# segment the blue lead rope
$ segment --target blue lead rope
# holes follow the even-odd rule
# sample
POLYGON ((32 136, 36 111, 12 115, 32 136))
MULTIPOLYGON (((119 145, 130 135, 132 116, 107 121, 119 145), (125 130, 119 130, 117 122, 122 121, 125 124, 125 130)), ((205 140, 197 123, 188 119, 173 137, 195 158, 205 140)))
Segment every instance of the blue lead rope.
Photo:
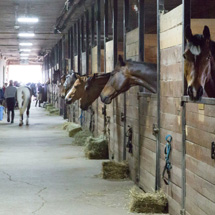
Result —
POLYGON ((172 168, 171 162, 170 162, 169 158, 171 150, 171 145, 172 137, 171 135, 167 135, 165 139, 166 139, 166 144, 164 152, 166 156, 165 155, 166 164, 165 164, 163 172, 162 177, 166 185, 169 185, 170 183, 170 171, 172 168), (168 178, 167 180, 165 177, 165 172, 167 172, 168 178))
POLYGON ((81 111, 81 115, 79 117, 81 126, 82 126, 84 121, 85 121, 85 117, 83 113, 85 112, 82 110, 81 111))

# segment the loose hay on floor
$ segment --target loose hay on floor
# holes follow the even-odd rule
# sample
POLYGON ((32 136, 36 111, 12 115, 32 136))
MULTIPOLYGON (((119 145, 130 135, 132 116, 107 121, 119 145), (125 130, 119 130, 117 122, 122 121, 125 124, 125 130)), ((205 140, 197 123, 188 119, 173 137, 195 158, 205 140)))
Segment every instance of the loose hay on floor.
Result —
POLYGON ((67 126, 67 132, 68 130, 69 137, 75 137, 73 136, 82 130, 82 129, 80 125, 79 124, 71 123, 67 126))
POLYGON ((61 128, 64 130, 66 130, 70 123, 71 125, 71 122, 64 122, 61 128))
POLYGON ((86 130, 83 130, 74 135, 74 139, 72 143, 74 144, 72 145, 83 146, 84 146, 88 137, 92 136, 92 133, 88 130, 84 129, 86 130))
POLYGON ((54 109, 50 109, 49 112, 51 115, 59 115, 60 111, 59 113, 59 109, 53 108, 54 109))
POLYGON ((85 150, 85 156, 90 159, 108 159, 108 144, 107 139, 103 136, 97 137, 99 138, 94 138, 91 136, 86 139, 85 150))
POLYGON ((144 192, 140 189, 136 187, 133 187, 130 191, 131 200, 130 209, 131 212, 142 213, 166 213, 167 203, 167 199, 164 193, 161 191, 153 193, 146 193, 144 192))
POLYGON ((126 162, 119 162, 109 161, 107 162, 103 162, 102 165, 102 178, 105 179, 123 179, 128 178, 129 174, 129 170, 128 163, 126 162))

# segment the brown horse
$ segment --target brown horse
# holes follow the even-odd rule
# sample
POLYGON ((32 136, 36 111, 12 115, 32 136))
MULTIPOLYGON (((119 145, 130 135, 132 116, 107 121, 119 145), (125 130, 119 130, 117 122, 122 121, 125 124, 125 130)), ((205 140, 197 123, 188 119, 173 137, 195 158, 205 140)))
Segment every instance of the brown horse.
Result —
POLYGON ((189 26, 185 30, 185 37, 187 40, 187 46, 184 55, 185 60, 184 67, 184 73, 186 81, 188 86, 187 90, 189 97, 193 100, 199 100, 202 96, 205 90, 207 96, 215 98, 215 64, 214 60, 215 54, 215 42, 210 39, 210 32, 209 28, 205 25, 202 35, 197 34, 193 35, 191 30, 189 26))
POLYGON ((125 92, 130 89, 130 87, 138 85, 144 87, 153 93, 156 93, 157 85, 157 66, 156 64, 146 63, 136 62, 130 61, 124 62, 121 56, 119 56, 119 61, 111 75, 101 94, 101 100, 106 104, 110 104, 113 98, 124 92, 125 92))
POLYGON ((87 76, 81 76, 76 74, 77 79, 74 83, 72 87, 68 92, 66 95, 65 99, 67 104, 69 104, 73 103, 77 100, 81 98, 84 92, 84 88, 87 80, 87 76))
POLYGON ((80 100, 80 108, 83 110, 87 110, 90 105, 98 98, 104 87, 108 81, 111 75, 111 73, 105 73, 101 74, 95 74, 91 77, 88 78, 85 85, 85 90, 80 100))

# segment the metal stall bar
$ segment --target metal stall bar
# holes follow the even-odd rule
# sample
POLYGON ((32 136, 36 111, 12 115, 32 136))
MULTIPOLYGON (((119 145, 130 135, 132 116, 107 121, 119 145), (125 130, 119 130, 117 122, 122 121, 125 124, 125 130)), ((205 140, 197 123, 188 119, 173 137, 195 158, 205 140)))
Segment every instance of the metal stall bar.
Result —
POLYGON ((82 74, 81 71, 81 46, 80 31, 80 20, 78 20, 77 23, 77 48, 78 62, 78 68, 77 66, 78 70, 77 72, 80 74, 82 74))
POLYGON ((73 70, 74 68, 73 69, 74 65, 74 41, 73 43, 74 38, 73 31, 73 27, 71 27, 70 32, 71 37, 69 38, 71 39, 70 46, 70 69, 73 70))
POLYGON ((80 56, 81 62, 80 60, 81 68, 81 74, 84 74, 82 63, 82 55, 84 51, 84 15, 83 15, 80 20, 80 28, 81 32, 80 36, 81 34, 80 47, 80 56))
POLYGON ((62 70, 64 75, 66 73, 65 68, 65 48, 66 50, 65 43, 65 35, 63 35, 62 40, 62 70))
POLYGON ((67 45, 68 53, 68 59, 70 59, 71 55, 71 31, 69 28, 67 35, 68 33, 68 47, 67 45))
MULTIPOLYGON (((126 35, 128 27, 129 11, 129 0, 124 0, 123 11, 123 43, 124 61, 126 61, 126 35)), ((124 93, 124 137, 123 154, 123 160, 126 160, 126 131, 127 133, 126 128, 126 116, 127 112, 126 105, 126 93, 124 93)))
MULTIPOLYGON (((106 70, 106 57, 107 55, 106 50, 107 52, 106 48, 106 44, 108 37, 108 23, 109 25, 108 18, 108 0, 104 0, 104 73, 108 72, 106 70)), ((106 125, 107 123, 106 105, 107 104, 104 104, 103 109, 103 111, 102 111, 104 115, 104 135, 108 134, 107 133, 106 125)))
POLYGON ((118 0, 113 0, 113 49, 114 61, 113 59, 114 64, 113 66, 115 67, 117 62, 118 46, 118 31, 117 26, 118 22, 117 24, 118 20, 118 0))
POLYGON ((88 9, 85 13, 86 23, 86 74, 89 75, 89 13, 88 9))
POLYGON ((95 18, 94 14, 95 10, 94 7, 95 7, 94 3, 91 7, 91 73, 93 73, 93 58, 92 49, 95 45, 95 29, 94 24, 95 18))
POLYGON ((105 58, 104 63, 104 73, 108 72, 106 70, 106 44, 108 37, 108 0, 104 0, 104 60, 105 58))
MULTIPOLYGON (((185 207, 186 189, 186 103, 184 102, 180 103, 182 104, 182 158, 181 156, 182 162, 182 193, 181 210, 181 214, 184 215, 185 213, 185 207)), ((189 0, 182 0, 183 8, 183 13, 182 32, 182 39, 183 37, 182 44, 182 55, 183 55, 185 48, 185 36, 184 38, 185 32, 185 27, 188 25, 190 25, 191 17, 191 1, 189 0)), ((184 82, 185 84, 184 75, 184 61, 182 58, 182 76, 183 86, 182 91, 184 95, 185 89, 185 87, 184 82)))
POLYGON ((160 50, 160 15, 164 10, 164 0, 157 0, 157 128, 153 129, 155 130, 153 131, 157 133, 156 144, 156 169, 155 186, 155 190, 159 190, 161 186, 160 177, 160 155, 161 151, 160 146, 161 139, 160 134, 160 73, 161 67, 160 63, 161 59, 160 50))
POLYGON ((96 24, 97 40, 97 72, 100 73, 101 71, 101 3, 100 1, 102 0, 97 0, 96 15, 97 16, 96 20, 96 24))

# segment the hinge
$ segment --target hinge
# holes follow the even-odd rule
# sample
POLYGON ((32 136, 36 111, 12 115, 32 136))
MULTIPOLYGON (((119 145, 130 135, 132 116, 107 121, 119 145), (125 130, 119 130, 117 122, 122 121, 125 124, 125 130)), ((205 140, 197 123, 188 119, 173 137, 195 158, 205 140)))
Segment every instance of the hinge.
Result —
POLYGON ((159 127, 158 129, 157 124, 153 124, 153 134, 155 137, 158 133, 159 131, 159 127))

